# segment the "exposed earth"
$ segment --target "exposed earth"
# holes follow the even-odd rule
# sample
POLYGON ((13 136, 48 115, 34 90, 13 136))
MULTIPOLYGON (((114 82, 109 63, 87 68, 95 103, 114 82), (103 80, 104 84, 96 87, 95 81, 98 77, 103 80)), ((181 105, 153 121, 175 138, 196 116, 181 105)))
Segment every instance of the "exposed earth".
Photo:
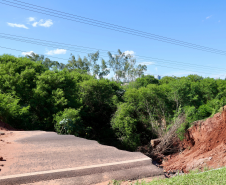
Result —
MULTIPOLYGON (((199 169, 203 169, 204 167, 215 168, 226 166, 226 106, 224 106, 221 113, 217 113, 211 118, 194 122, 193 126, 186 131, 186 138, 180 143, 182 151, 179 153, 173 154, 165 157, 161 165, 165 172, 174 171, 174 172, 179 170, 187 173, 191 170, 199 168, 199 169)), ((6 123, 0 122, 0 168, 8 167, 6 165, 14 161, 10 153, 15 152, 16 148, 20 146, 15 143, 9 141, 13 141, 13 137, 16 137, 10 131, 17 131, 6 123), (12 145, 9 147, 7 146, 12 145)), ((120 183, 123 185, 134 183, 137 181, 127 181, 120 183)), ((98 185, 106 185, 111 181, 105 181, 107 182, 99 183, 98 185)), ((146 178, 145 181, 149 182, 154 178, 146 178)), ((23 137, 22 135, 17 137, 23 137)), ((141 180, 138 181, 141 182, 141 180)))
POLYGON ((174 154, 166 157, 162 165, 165 171, 181 170, 186 173, 190 170, 197 169, 197 168, 202 169, 205 167, 213 168, 217 168, 221 167, 226 166, 226 107, 225 105, 222 111, 223 112, 215 114, 212 118, 200 121, 196 121, 192 127, 187 130, 186 134, 186 138, 180 143, 183 150, 181 153, 174 154))

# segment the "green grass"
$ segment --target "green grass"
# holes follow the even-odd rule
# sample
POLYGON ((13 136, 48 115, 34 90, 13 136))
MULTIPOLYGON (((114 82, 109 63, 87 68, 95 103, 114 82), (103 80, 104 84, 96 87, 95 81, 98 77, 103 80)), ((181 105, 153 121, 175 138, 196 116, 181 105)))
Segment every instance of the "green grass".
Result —
MULTIPOLYGON (((158 180, 154 180, 148 183, 147 183, 144 181, 140 183, 138 181, 134 184, 132 185, 221 185, 226 184, 226 167, 224 167, 224 168, 216 170, 208 171, 201 173, 196 173, 201 171, 193 171, 188 174, 183 175, 174 177, 167 179, 158 180)), ((119 185, 121 184, 120 181, 115 181, 114 179, 113 184, 114 185, 119 185)))

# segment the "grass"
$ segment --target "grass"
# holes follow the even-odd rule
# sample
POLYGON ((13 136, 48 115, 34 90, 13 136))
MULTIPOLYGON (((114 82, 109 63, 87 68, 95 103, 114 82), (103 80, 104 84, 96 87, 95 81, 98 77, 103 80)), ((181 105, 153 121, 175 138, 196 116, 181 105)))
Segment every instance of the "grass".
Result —
MULTIPOLYGON (((200 174, 200 170, 192 171, 187 174, 170 178, 166 179, 158 180, 154 180, 148 183, 147 183, 144 181, 140 183, 138 181, 134 184, 131 183, 131 185, 221 185, 226 184, 226 167, 223 168, 215 170, 209 170, 208 168, 204 168, 204 172, 200 174)), ((113 185, 120 185, 121 183, 121 181, 119 181, 113 180, 113 185)))

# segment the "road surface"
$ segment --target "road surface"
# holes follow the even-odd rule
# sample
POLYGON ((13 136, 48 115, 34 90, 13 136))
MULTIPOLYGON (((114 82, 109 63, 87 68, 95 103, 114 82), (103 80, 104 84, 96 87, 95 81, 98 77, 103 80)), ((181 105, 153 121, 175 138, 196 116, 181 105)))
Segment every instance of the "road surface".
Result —
POLYGON ((60 182, 57 184, 73 184, 86 185, 98 183, 113 179, 119 180, 138 179, 149 177, 164 175, 163 170, 158 168, 152 164, 152 159, 139 152, 131 152, 120 150, 114 147, 99 144, 97 141, 81 138, 70 135, 59 135, 55 132, 35 131, 7 131, 5 135, 2 139, 1 154, 6 161, 0 161, 5 166, 1 167, 0 178, 0 184, 26 184, 50 182, 60 182))

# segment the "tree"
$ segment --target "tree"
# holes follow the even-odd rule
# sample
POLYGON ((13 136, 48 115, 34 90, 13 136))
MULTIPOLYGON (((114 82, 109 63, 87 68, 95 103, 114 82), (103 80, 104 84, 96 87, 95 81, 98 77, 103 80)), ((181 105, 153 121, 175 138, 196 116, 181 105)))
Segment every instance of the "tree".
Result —
POLYGON ((155 78, 153 77, 155 76, 149 75, 142 75, 141 77, 137 78, 135 82, 137 83, 138 87, 145 87, 150 84, 159 84, 159 80, 155 78))
POLYGON ((123 68, 127 59, 127 58, 119 49, 118 51, 118 55, 112 55, 111 52, 108 52, 109 59, 108 63, 110 67, 111 68, 112 68, 115 74, 115 77, 116 81, 119 81, 122 76, 123 78, 123 68))
POLYGON ((181 79, 175 76, 171 77, 172 76, 164 76, 163 78, 159 80, 159 83, 162 84, 167 84, 178 79, 181 79))
POLYGON ((44 55, 40 55, 36 54, 33 52, 29 55, 25 55, 25 57, 26 57, 32 61, 36 61, 35 62, 39 61, 43 61, 44 59, 44 55))
POLYGON ((147 67, 148 66, 144 65, 139 64, 135 69, 136 60, 133 56, 129 54, 123 53, 118 49, 118 54, 112 55, 111 52, 108 52, 109 59, 108 63, 110 67, 111 68, 112 68, 115 74, 115 78, 119 83, 120 79, 124 79, 124 81, 131 80, 129 81, 133 81, 137 76, 141 76, 143 73, 147 68, 147 67))
POLYGON ((44 55, 40 55, 36 54, 33 52, 29 55, 24 56, 32 61, 36 62, 40 62, 41 64, 45 66, 45 68, 50 69, 58 69, 63 70, 61 69, 65 68, 65 65, 56 61, 53 61, 48 58, 45 58, 44 55))
POLYGON ((67 70, 68 68, 70 72, 71 71, 75 69, 78 69, 83 70, 87 72, 91 71, 90 70, 90 65, 91 65, 86 56, 85 58, 84 56, 83 60, 79 55, 77 61, 75 57, 75 56, 71 54, 71 56, 70 61, 69 59, 67 66, 66 64, 67 70))
POLYGON ((101 79, 105 76, 107 76, 110 72, 104 59, 101 59, 101 65, 100 65, 96 63, 99 59, 99 51, 95 52, 97 53, 92 53, 88 54, 89 59, 92 69, 92 75, 97 78, 101 79))
POLYGON ((31 105, 31 110, 35 116, 34 117, 34 121, 39 128, 45 130, 54 130, 54 124, 53 119, 54 115, 60 111, 62 111, 67 108, 71 108, 78 109, 82 106, 81 101, 79 97, 79 85, 82 81, 90 79, 92 77, 86 74, 81 74, 75 71, 69 71, 65 69, 64 70, 55 72, 50 70, 46 71, 39 76, 36 83, 36 88, 32 90, 34 94, 31 100, 32 104, 31 105))
POLYGON ((93 79, 89 79, 91 80, 84 81, 80 83, 79 90, 79 97, 82 103, 83 107, 83 109, 81 110, 83 121, 85 125, 89 125, 93 128, 94 134, 97 139, 100 135, 100 137, 105 134, 104 130, 105 126, 109 128, 110 122, 110 116, 108 116, 114 113, 116 109, 116 105, 114 103, 114 98, 112 97, 116 97, 120 98, 120 94, 117 92, 120 91, 120 85, 113 81, 111 81, 107 79, 99 79, 101 80, 93 79))
POLYGON ((143 65, 139 64, 136 69, 138 77, 140 78, 142 74, 143 76, 144 72, 145 71, 147 70, 147 66, 145 65, 143 65))
POLYGON ((110 71, 107 67, 107 65, 104 59, 102 59, 101 62, 101 73, 100 71, 98 75, 101 80, 104 76, 107 76, 110 72, 110 71))
POLYGON ((140 139, 140 134, 137 130, 138 121, 135 116, 134 117, 136 111, 136 107, 129 103, 123 103, 118 106, 118 110, 113 117, 111 121, 112 128, 113 128, 117 136, 121 141, 124 146, 127 150, 131 150, 133 151, 141 144, 140 139))
POLYGON ((73 70, 77 69, 80 70, 85 71, 89 74, 95 77, 100 79, 109 74, 110 72, 104 59, 101 60, 101 65, 97 64, 97 62, 99 59, 99 51, 95 52, 97 53, 92 53, 88 54, 88 57, 84 57, 83 60, 79 55, 77 61, 74 56, 74 55, 71 54, 71 58, 66 66, 70 71, 73 70))
POLYGON ((192 81, 193 82, 199 82, 204 79, 202 76, 199 76, 195 74, 196 75, 189 75, 186 77, 187 79, 192 81))
POLYGON ((0 121, 2 121, 16 128, 18 128, 25 125, 22 124, 26 123, 24 124, 28 123, 27 121, 27 117, 29 114, 29 106, 20 106, 19 102, 20 100, 19 98, 9 93, 5 94, 2 94, 0 91, 0 121))

